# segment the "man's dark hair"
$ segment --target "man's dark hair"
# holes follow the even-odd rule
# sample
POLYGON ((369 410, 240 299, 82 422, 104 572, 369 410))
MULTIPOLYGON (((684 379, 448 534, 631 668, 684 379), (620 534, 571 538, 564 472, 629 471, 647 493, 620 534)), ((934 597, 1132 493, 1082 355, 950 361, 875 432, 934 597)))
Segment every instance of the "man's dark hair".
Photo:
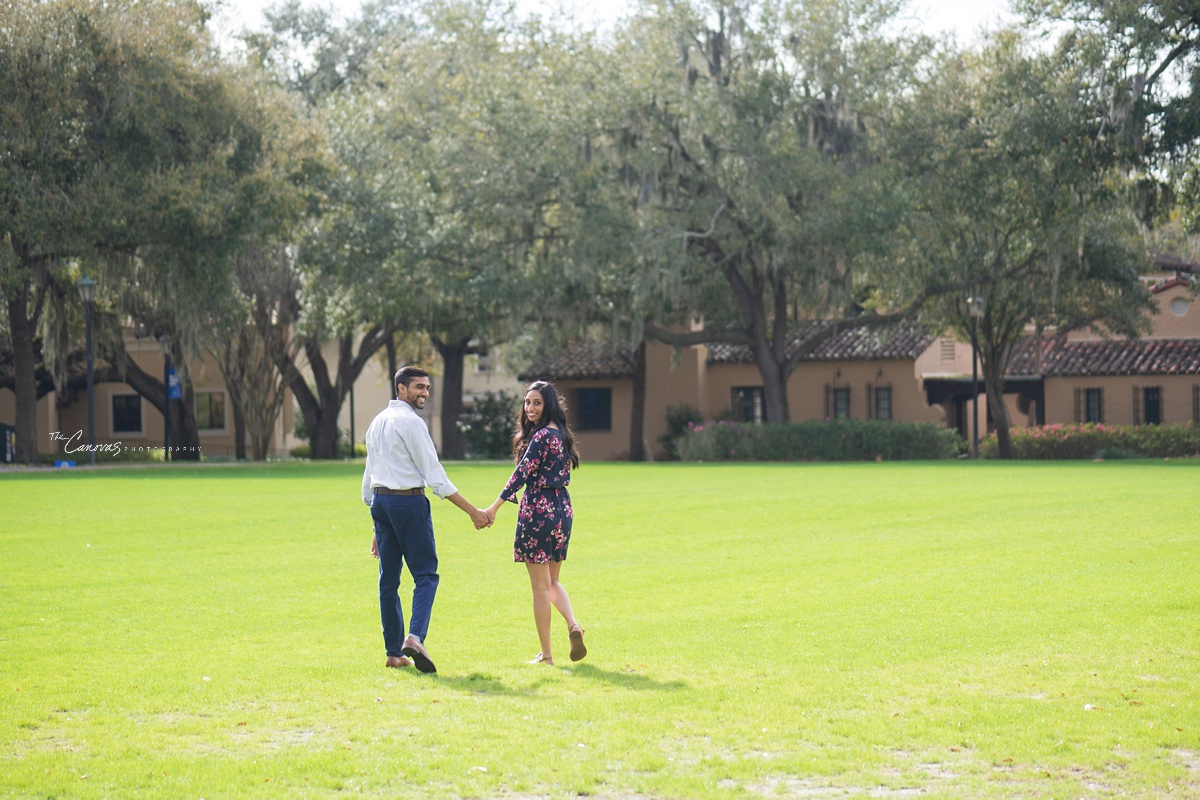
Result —
POLYGON ((398 386, 402 385, 407 389, 414 377, 430 377, 429 373, 423 369, 415 366, 404 366, 395 373, 394 381, 394 385, 398 386))

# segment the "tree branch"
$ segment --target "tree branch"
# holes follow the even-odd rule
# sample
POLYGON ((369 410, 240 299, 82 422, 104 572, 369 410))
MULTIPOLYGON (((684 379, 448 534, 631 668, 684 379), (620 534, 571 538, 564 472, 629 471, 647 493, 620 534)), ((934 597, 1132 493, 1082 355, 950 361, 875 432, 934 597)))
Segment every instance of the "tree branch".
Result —
POLYGON ((683 332, 671 331, 660 327, 656 324, 648 321, 644 324, 643 331, 645 336, 654 340, 677 347, 684 347, 711 344, 727 344, 752 345, 751 335, 743 328, 721 327, 706 328, 700 331, 683 332))
POLYGON ((684 231, 679 237, 685 239, 693 238, 702 239, 707 239, 711 237, 715 231, 715 225, 721 213, 727 208, 727 203, 723 200, 711 218, 708 230, 702 233, 698 233, 689 231, 684 231))

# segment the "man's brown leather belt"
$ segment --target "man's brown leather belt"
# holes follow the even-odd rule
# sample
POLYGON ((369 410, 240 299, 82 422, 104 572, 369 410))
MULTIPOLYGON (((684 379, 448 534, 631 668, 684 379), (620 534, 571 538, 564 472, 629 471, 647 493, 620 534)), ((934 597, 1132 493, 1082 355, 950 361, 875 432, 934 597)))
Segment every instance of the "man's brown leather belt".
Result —
POLYGON ((375 495, 406 496, 411 496, 424 495, 425 491, 424 487, 413 488, 409 489, 391 489, 383 487, 375 487, 373 491, 375 495))

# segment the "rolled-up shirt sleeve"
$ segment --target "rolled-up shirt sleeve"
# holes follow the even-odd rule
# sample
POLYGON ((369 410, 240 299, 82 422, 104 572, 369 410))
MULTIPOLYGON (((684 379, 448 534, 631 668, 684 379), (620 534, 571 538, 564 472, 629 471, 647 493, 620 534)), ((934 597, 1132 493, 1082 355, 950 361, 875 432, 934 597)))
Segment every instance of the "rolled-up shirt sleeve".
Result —
POLYGON ((371 459, 368 451, 362 484, 362 498, 364 503, 369 506, 372 504, 372 497, 373 491, 372 482, 371 459))

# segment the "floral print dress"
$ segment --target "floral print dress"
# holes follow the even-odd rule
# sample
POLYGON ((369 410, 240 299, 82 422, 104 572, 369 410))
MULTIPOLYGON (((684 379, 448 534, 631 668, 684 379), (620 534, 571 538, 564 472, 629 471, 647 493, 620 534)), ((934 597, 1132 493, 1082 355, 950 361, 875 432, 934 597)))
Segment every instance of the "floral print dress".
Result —
POLYGON ((523 484, 526 488, 520 499, 514 547, 514 561, 534 563, 560 562, 566 558, 573 520, 573 512, 567 487, 570 479, 570 461, 560 431, 545 426, 534 433, 526 451, 500 495, 506 501, 517 502, 516 493, 523 484))

